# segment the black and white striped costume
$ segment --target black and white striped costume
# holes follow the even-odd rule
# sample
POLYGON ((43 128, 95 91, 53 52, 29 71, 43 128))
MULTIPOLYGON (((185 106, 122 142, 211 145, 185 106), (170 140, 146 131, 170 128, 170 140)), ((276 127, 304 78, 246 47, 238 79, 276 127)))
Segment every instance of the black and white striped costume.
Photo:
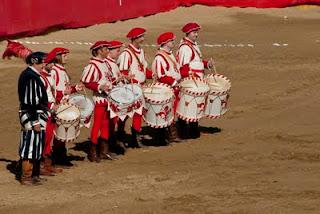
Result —
POLYGON ((18 90, 20 105, 19 116, 22 129, 21 131, 19 152, 20 158, 25 159, 39 160, 41 156, 44 146, 45 134, 46 122, 49 114, 48 109, 48 99, 46 89, 38 71, 31 66, 30 65, 27 69, 22 72, 19 78, 18 86, 18 90), (40 124, 41 128, 41 132, 37 132, 33 130, 33 125, 40 124))

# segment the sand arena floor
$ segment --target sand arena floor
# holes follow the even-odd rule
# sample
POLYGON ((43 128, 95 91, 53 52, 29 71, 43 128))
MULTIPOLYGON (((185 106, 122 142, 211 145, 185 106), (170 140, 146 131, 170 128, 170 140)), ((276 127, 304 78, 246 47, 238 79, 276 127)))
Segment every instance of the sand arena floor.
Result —
MULTIPOLYGON (((167 13, 110 24, 103 24, 81 29, 56 31, 43 36, 19 39, 23 42, 37 42, 41 44, 27 44, 31 49, 48 51, 56 46, 63 46, 72 49, 67 67, 74 83, 78 81, 83 68, 89 59, 88 42, 103 39, 117 39, 125 41, 124 35, 132 26, 142 26, 148 30, 145 51, 150 64, 157 48, 152 46, 159 32, 172 31, 181 39, 180 27, 187 21, 198 21, 202 26, 200 40, 204 57, 208 58, 212 56, 216 62, 218 71, 231 79, 232 83, 230 110, 223 118, 216 120, 205 119, 200 122, 203 133, 200 139, 192 140, 166 147, 149 147, 137 150, 130 150, 116 162, 107 161, 97 164, 80 159, 87 155, 80 149, 90 132, 83 129, 80 138, 74 143, 69 144, 69 154, 79 158, 73 162, 76 166, 55 177, 50 177, 45 185, 31 188, 20 186, 8 169, 17 158, 19 131, 18 117, 17 78, 25 65, 18 59, 0 61, 0 96, 1 100, 0 129, 0 213, 173 213, 319 213, 320 191, 320 133, 319 100, 320 90, 320 8, 307 9, 303 7, 282 9, 245 9, 195 6, 191 8, 181 8, 167 13), (44 44, 52 41, 67 42, 66 44, 44 44), (217 126, 223 130, 218 133, 211 133, 217 126)), ((6 42, 0 42, 0 50, 4 49, 6 42)))

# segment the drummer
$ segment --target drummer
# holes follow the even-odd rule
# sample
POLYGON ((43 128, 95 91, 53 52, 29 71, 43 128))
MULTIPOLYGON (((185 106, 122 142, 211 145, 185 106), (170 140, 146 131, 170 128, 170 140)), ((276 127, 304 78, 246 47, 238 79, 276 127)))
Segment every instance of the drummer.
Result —
MULTIPOLYGON (((83 90, 83 84, 71 85, 70 81, 70 77, 65 68, 67 62, 69 51, 68 49, 62 47, 58 47, 49 52, 47 58, 45 62, 48 64, 53 64, 50 72, 53 83, 54 95, 57 104, 68 101, 68 96, 73 93, 83 90)), ((53 146, 52 159, 54 164, 59 165, 65 166, 69 167, 73 165, 67 156, 67 149, 65 143, 55 138, 54 137, 53 146)))
POLYGON ((111 76, 108 69, 107 64, 105 60, 108 55, 109 51, 108 50, 109 42, 105 41, 98 41, 89 48, 93 56, 90 60, 88 65, 84 69, 81 80, 85 87, 93 91, 93 98, 95 105, 94 112, 93 125, 91 130, 90 143, 90 149, 88 155, 89 161, 94 162, 99 162, 103 159, 113 159, 109 153, 109 128, 110 118, 108 110, 108 102, 107 95, 109 91, 112 87, 111 76))
MULTIPOLYGON (((123 45, 123 43, 119 41, 114 40, 109 42, 108 49, 109 50, 108 55, 105 60, 108 68, 109 76, 111 77, 112 85, 115 86, 123 79, 123 74, 121 73, 117 63, 117 60, 121 52, 121 48, 123 45)), ((110 134, 109 141, 110 151, 112 151, 116 153, 117 154, 124 154, 125 152, 125 147, 122 142, 117 142, 117 137, 120 138, 124 136, 116 136, 115 131, 115 126, 117 125, 118 117, 113 117, 115 118, 110 118, 109 129, 109 136, 110 134)))
MULTIPOLYGON (((185 37, 181 41, 177 53, 177 59, 180 66, 180 73, 189 73, 190 76, 198 78, 202 78, 204 70, 194 70, 190 69, 190 62, 203 62, 205 69, 211 69, 214 63, 212 59, 208 60, 203 60, 201 52, 199 47, 197 43, 198 36, 200 28, 201 28, 199 24, 195 23, 188 23, 182 27, 183 34, 185 32, 185 37)), ((200 133, 198 125, 198 122, 190 122, 189 124, 190 128, 190 132, 186 131, 187 125, 185 121, 178 119, 179 129, 179 133, 182 138, 196 138, 200 137, 200 133), (189 134, 189 136, 186 135, 189 134)))
MULTIPOLYGON (((174 113, 177 105, 179 90, 177 85, 180 81, 181 77, 188 77, 188 72, 180 74, 180 67, 175 58, 172 52, 175 42, 175 35, 171 32, 166 32, 159 35, 157 42, 160 47, 156 54, 155 58, 152 64, 152 70, 156 77, 159 82, 164 83, 171 86, 174 90, 175 96, 176 98, 174 102, 174 113)), ((169 142, 176 142, 180 141, 178 137, 175 123, 173 122, 168 129, 168 138, 169 142)), ((159 130, 159 136, 163 131, 159 130)), ((160 139, 165 139, 160 136, 160 139)))
MULTIPOLYGON (((120 72, 123 74, 134 83, 141 85, 145 84, 146 78, 152 78, 152 71, 147 68, 147 62, 145 58, 144 50, 140 47, 144 41, 144 38, 146 30, 142 28, 133 28, 128 32, 127 37, 130 41, 130 43, 123 51, 120 55, 118 61, 120 72)), ((140 137, 142 118, 142 111, 141 114, 134 113, 132 121, 131 134, 132 132, 132 138, 128 146, 134 148, 139 148, 144 146, 140 141, 140 137)), ((119 120, 118 127, 118 136, 124 136, 125 132, 124 133, 125 121, 127 120, 123 121, 119 120)))

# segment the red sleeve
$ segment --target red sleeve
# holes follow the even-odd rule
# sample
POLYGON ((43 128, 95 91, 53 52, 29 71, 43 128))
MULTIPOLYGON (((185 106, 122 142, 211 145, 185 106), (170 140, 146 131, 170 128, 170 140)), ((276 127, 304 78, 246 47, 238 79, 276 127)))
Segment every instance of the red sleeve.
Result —
POLYGON ((189 76, 189 72, 190 68, 189 70, 189 64, 186 64, 181 67, 180 68, 180 73, 182 77, 183 78, 184 78, 189 76))
POLYGON ((135 79, 130 80, 133 82, 131 83, 140 83, 135 79))
POLYGON ((76 93, 77 92, 76 87, 74 84, 72 87, 71 85, 71 94, 74 93, 76 93))
POLYGON ((205 69, 209 69, 208 65, 208 61, 207 60, 203 60, 204 67, 205 69))
POLYGON ((57 89, 56 94, 56 99, 57 103, 61 103, 60 102, 64 95, 63 96, 63 91, 58 91, 57 89))
POLYGON ((54 103, 52 102, 48 102, 48 108, 51 109, 53 107, 54 103))
POLYGON ((174 83, 175 79, 169 76, 166 76, 159 78, 159 81, 162 83, 169 84, 167 85, 172 85, 174 83))
POLYGON ((148 79, 152 79, 153 77, 153 72, 149 69, 147 67, 146 72, 146 78, 148 79))
POLYGON ((129 70, 120 70, 121 73, 127 76, 129 75, 129 70))
POLYGON ((92 82, 88 83, 82 83, 86 86, 85 87, 94 91, 95 91, 99 92, 98 91, 99 84, 95 82, 92 82))

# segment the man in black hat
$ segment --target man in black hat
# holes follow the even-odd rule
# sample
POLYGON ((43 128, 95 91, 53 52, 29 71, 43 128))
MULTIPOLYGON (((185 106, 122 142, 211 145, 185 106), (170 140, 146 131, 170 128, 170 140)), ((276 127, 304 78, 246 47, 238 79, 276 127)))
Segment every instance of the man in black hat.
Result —
POLYGON ((45 86, 40 78, 40 73, 44 66, 44 61, 46 54, 42 52, 33 52, 26 58, 26 62, 29 66, 20 74, 18 85, 18 91, 20 106, 19 114, 21 126, 21 131, 19 153, 22 169, 22 174, 20 180, 21 184, 31 185, 32 184, 42 184, 39 176, 40 172, 40 161, 44 145, 46 123, 48 116, 48 99, 45 86))

